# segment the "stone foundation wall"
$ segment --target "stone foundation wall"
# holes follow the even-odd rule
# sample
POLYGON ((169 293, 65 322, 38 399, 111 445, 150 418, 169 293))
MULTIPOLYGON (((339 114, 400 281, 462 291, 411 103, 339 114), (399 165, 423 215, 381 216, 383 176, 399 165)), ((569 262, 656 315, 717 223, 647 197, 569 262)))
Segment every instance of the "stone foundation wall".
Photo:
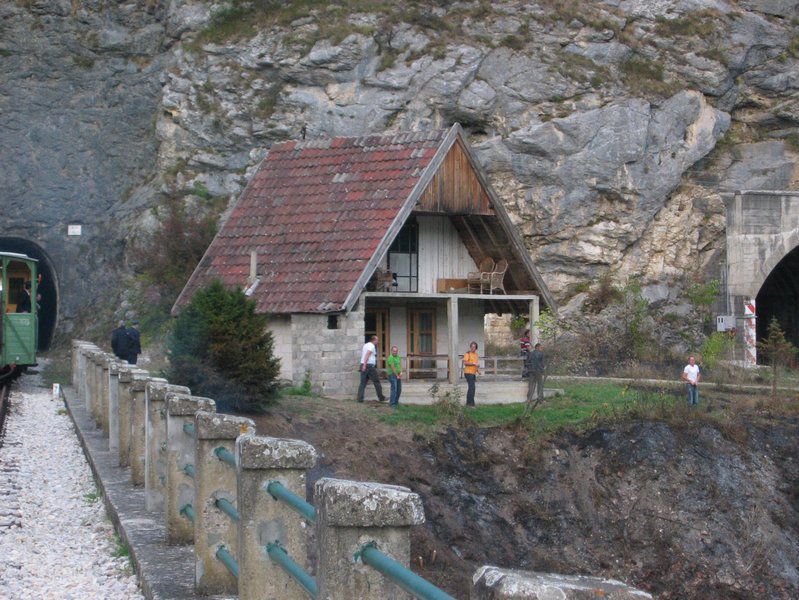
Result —
POLYGON ((359 380, 357 367, 364 338, 364 301, 360 298, 354 309, 346 314, 338 314, 338 329, 328 329, 328 314, 294 314, 291 318, 292 352, 293 371, 292 378, 295 385, 300 386, 308 373, 314 391, 330 397, 355 397, 359 380))

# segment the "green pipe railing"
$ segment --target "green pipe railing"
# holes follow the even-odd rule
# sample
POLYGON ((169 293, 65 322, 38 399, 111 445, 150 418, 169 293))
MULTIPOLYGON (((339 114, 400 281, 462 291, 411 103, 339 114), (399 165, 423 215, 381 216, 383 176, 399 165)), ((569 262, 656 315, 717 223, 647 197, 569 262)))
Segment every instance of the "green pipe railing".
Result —
POLYGON ((221 460, 227 463, 231 466, 236 467, 235 456, 226 448, 222 447, 218 447, 214 450, 214 454, 221 460))
POLYGON ((363 545, 354 557, 356 561, 360 558, 363 563, 370 566, 414 596, 422 600, 456 600, 451 596, 447 594, 426 580, 411 571, 378 550, 375 541, 363 545))
POLYGON ((193 464, 186 464, 183 469, 183 471, 185 474, 193 479, 195 478, 195 468, 193 464))
POLYGON ((307 573, 295 562, 290 557, 278 541, 266 545, 266 551, 271 560, 281 568, 305 590, 311 598, 317 598, 318 590, 315 579, 307 573))
POLYGON ((278 481, 270 481, 265 488, 267 492, 274 500, 283 502, 310 522, 316 522, 316 511, 314 506, 289 490, 278 481))
POLYGON ((224 546, 220 546, 215 555, 218 560, 223 563, 233 576, 237 579, 239 578, 239 568, 238 563, 236 560, 224 546))
POLYGON ((185 505, 180 509, 179 513, 185 517, 193 523, 195 522, 196 515, 191 503, 185 505))
POLYGON ((224 498, 219 498, 215 500, 215 506, 230 517, 233 521, 240 522, 240 515, 235 506, 228 500, 224 498))
POLYGON ((196 433, 195 427, 194 424, 190 423, 184 423, 183 426, 183 432, 192 437, 195 437, 196 433))

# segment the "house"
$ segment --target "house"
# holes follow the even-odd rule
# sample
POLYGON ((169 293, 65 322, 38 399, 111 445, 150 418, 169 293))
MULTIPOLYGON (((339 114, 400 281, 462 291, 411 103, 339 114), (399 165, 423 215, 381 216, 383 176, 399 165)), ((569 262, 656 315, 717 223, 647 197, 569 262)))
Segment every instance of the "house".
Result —
POLYGON ((377 334, 381 359, 394 344, 407 359, 405 368, 411 378, 434 378, 457 383, 460 377, 460 357, 473 339, 483 348, 484 315, 490 313, 530 314, 532 323, 537 319, 540 299, 553 311, 557 307, 511 220, 483 174, 457 123, 450 130, 285 142, 273 145, 172 308, 175 315, 197 289, 217 278, 229 286, 241 286, 257 303, 257 311, 269 314, 277 355, 281 358, 282 376, 300 385, 307 373, 315 389, 331 396, 353 396, 358 384, 357 368, 364 339, 377 334), (499 267, 479 267, 487 258, 499 267))

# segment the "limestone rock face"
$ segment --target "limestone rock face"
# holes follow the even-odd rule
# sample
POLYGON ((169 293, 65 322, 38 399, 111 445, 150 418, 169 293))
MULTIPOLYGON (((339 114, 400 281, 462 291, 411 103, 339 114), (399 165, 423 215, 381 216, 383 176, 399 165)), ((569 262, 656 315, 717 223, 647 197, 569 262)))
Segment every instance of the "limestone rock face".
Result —
POLYGON ((303 11, 235 12, 226 1, 176 0, 155 3, 46 0, 0 5, 0 135, 14 151, 2 158, 4 224, 1 234, 32 239, 56 258, 67 325, 81 308, 79 301, 123 266, 126 243, 153 220, 146 208, 159 205, 167 195, 193 203, 212 197, 231 205, 272 143, 285 139, 446 127, 457 120, 465 127, 491 180, 520 228, 549 286, 565 302, 577 286, 610 270, 618 280, 642 274, 645 285, 670 285, 687 276, 717 276, 723 249, 724 215, 718 192, 745 187, 793 188, 797 183, 799 56, 795 26, 797 2, 690 0, 585 2, 577 12, 560 3, 508 1, 486 4, 420 5, 417 11, 348 14, 336 4, 303 11), (66 223, 83 223, 85 235, 78 241, 65 236, 66 223), (91 261, 79 259, 90 248, 91 261))

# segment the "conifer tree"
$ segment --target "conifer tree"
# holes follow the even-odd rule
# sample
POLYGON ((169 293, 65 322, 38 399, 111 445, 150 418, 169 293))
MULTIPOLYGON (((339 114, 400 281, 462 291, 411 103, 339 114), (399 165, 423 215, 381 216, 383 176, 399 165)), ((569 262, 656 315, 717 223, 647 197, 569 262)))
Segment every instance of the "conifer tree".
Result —
POLYGON ((241 289, 227 290, 221 282, 215 281, 196 293, 177 319, 169 341, 170 361, 168 379, 176 384, 189 386, 193 394, 213 398, 217 403, 218 411, 259 412, 276 396, 280 361, 273 354, 273 337, 266 327, 268 316, 254 312, 256 303, 245 296, 241 289))
POLYGON ((762 354, 769 362, 772 368, 772 401, 776 401, 777 393, 778 365, 788 365, 797 350, 791 342, 786 339, 782 330, 776 317, 773 316, 768 326, 766 338, 758 342, 758 348, 762 354))

